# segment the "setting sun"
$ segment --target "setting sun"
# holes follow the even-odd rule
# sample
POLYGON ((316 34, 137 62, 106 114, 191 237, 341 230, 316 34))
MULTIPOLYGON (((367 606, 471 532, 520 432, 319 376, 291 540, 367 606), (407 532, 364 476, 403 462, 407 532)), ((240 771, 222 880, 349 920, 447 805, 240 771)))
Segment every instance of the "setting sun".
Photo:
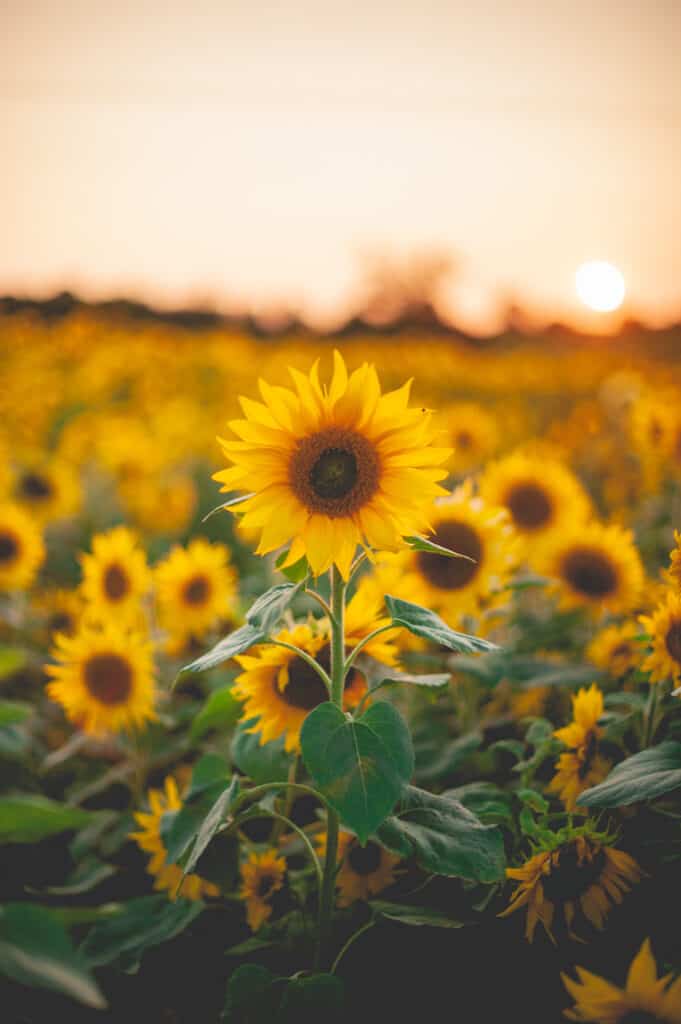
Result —
POLYGON ((575 276, 575 285, 577 294, 582 303, 591 310, 602 313, 613 312, 621 306, 625 296, 626 288, 624 278, 620 270, 615 266, 605 261, 590 261, 582 264, 577 270, 575 276))

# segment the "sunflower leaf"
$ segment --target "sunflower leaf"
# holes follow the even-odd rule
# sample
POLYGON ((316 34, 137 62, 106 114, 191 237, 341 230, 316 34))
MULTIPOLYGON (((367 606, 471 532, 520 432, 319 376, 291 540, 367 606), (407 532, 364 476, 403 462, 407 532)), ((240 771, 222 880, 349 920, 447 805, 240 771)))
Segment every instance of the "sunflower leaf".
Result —
POLYGON ((500 879, 504 876, 505 860, 502 834, 496 826, 482 824, 475 815, 455 799, 409 786, 403 791, 402 800, 395 814, 387 818, 377 830, 377 838, 391 851, 404 858, 413 857, 422 868, 435 874, 489 883, 500 879))
POLYGON ((274 585, 257 599, 246 614, 247 624, 267 636, 271 633, 281 618, 284 612, 303 587, 303 580, 296 583, 288 582, 274 585))
POLYGON ((260 733, 251 731, 258 719, 248 719, 237 726, 231 742, 231 757, 235 767, 257 784, 275 782, 288 777, 293 755, 286 752, 283 736, 262 745, 260 733))
POLYGON ((262 630, 250 624, 246 624, 224 638, 206 653, 180 669, 178 676, 187 672, 202 672, 212 668, 232 658, 236 655, 243 653, 251 647, 265 641, 267 636, 262 630))
POLYGON ((681 787, 681 742, 667 741, 655 747, 644 750, 628 758, 615 767, 604 782, 583 792, 579 798, 580 805, 599 808, 624 806, 640 801, 653 799, 673 790, 681 787))
POLYGON ((27 794, 19 794, 0 797, 0 843, 32 843, 62 832, 78 830, 92 821, 93 814, 80 808, 62 804, 39 795, 27 794))
POLYGON ((240 792, 240 784, 238 775, 234 775, 228 786, 220 795, 210 809, 201 824, 194 843, 183 868, 184 875, 190 874, 194 869, 223 822, 229 813, 230 808, 240 792))
POLYGON ((185 929, 204 909, 203 902, 180 899, 169 901, 165 895, 156 894, 139 898, 118 906, 117 911, 93 925, 79 951, 91 968, 118 961, 121 967, 131 973, 137 970, 145 951, 173 938, 185 929))
POLYGON ((431 541, 424 537, 413 535, 415 536, 406 536, 402 538, 409 546, 413 550, 419 552, 424 552, 439 555, 443 557, 463 559, 473 563, 477 560, 469 556, 452 550, 431 541))
POLYGON ((386 594, 385 603, 394 625, 406 628, 413 634, 453 651, 468 653, 484 652, 499 649, 497 645, 483 639, 454 631, 435 613, 423 607, 386 594))
POLYGON ((4 700, 0 702, 0 726, 4 726, 16 724, 25 721, 34 712, 29 704, 21 702, 7 701, 4 700))
POLYGON ((391 710, 378 712, 371 708, 360 720, 352 720, 330 702, 325 702, 313 710, 304 721, 301 733, 301 747, 304 761, 315 783, 340 815, 343 822, 356 833, 361 843, 365 844, 369 837, 393 809, 413 764, 413 754, 408 730, 398 713, 389 705, 379 705, 391 710))
POLYGON ((225 510, 233 506, 241 503, 254 496, 256 492, 252 492, 246 494, 238 495, 219 505, 210 510, 202 519, 201 522, 204 523, 215 514, 220 511, 225 510))
POLYGON ((372 900, 371 907, 381 916, 405 925, 419 927, 424 926, 451 929, 458 929, 474 923, 473 921, 464 921, 451 918, 443 911, 435 908, 400 904, 386 901, 372 900))

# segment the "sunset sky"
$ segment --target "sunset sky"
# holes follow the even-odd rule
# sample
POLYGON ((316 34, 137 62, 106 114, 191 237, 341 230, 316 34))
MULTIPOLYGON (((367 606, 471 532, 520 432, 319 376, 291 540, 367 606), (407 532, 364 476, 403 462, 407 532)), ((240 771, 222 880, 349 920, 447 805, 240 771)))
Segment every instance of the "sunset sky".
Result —
POLYGON ((107 0, 5 0, 0 18, 0 292, 43 293, 66 285, 92 297, 124 293, 169 305, 203 300, 219 306, 292 306, 319 320, 347 307, 356 292, 366 254, 379 249, 401 255, 434 248, 455 254, 460 268, 442 300, 465 326, 492 327, 499 306, 512 299, 551 319, 578 315, 573 273, 582 260, 607 259, 621 268, 628 286, 628 312, 658 321, 681 314, 681 7, 679 0, 497 0, 375 0, 364 5, 312 0, 194 2, 107 0))

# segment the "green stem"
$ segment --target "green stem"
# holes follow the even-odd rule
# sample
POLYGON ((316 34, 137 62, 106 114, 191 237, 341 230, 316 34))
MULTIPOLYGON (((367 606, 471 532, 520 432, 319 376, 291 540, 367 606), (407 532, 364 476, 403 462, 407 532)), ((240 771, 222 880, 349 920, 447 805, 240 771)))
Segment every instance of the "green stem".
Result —
POLYGON ((335 974, 340 962, 348 950, 360 936, 373 927, 376 919, 372 918, 359 929, 351 935, 341 949, 334 961, 330 971, 331 974, 335 974))
POLYGON ((655 731, 655 719, 657 704, 658 688, 659 684, 650 684, 650 690, 649 698, 647 703, 644 723, 643 738, 643 748, 650 747, 655 731))
MULTIPOLYGON (((323 880, 319 906, 317 946, 315 956, 315 970, 320 969, 328 941, 334 904, 339 830, 339 816, 333 808, 327 807, 327 838, 323 880)), ((345 596, 346 585, 335 564, 331 570, 331 661, 331 700, 342 712, 345 675, 345 641, 344 628, 345 596)))
POLYGON ((256 801, 266 793, 287 788, 303 793, 312 795, 322 802, 325 806, 329 806, 327 800, 319 791, 312 787, 301 783, 293 783, 285 781, 280 782, 264 783, 245 790, 241 793, 232 806, 230 813, 232 817, 236 817, 238 811, 242 805, 250 801, 256 801))
POLYGON ((388 631, 397 629, 392 623, 391 624, 379 627, 360 640, 350 653, 345 663, 344 674, 346 675, 353 664, 356 658, 367 645, 374 639, 381 634, 388 631))

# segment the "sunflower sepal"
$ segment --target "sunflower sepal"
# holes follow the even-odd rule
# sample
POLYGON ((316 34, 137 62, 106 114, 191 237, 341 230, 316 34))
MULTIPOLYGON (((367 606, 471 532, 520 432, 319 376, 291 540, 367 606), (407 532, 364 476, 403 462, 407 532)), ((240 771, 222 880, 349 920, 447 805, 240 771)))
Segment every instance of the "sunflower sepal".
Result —
POLYGON ((430 610, 414 603, 385 594, 384 600, 393 625, 397 627, 403 627, 413 634, 446 648, 447 650, 469 654, 500 650, 498 645, 484 639, 453 630, 436 614, 430 610))

